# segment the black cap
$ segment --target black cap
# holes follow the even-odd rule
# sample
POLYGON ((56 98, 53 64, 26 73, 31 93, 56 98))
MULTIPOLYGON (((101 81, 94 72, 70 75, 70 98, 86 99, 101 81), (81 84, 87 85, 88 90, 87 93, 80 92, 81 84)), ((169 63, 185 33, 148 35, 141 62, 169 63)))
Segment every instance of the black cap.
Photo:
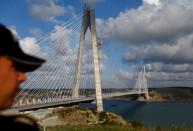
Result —
POLYGON ((6 56, 8 58, 15 63, 16 69, 23 72, 29 72, 33 71, 42 65, 45 61, 45 60, 32 56, 23 52, 19 45, 19 43, 15 36, 14 36, 10 30, 1 24, 0 25, 0 55, 6 56))

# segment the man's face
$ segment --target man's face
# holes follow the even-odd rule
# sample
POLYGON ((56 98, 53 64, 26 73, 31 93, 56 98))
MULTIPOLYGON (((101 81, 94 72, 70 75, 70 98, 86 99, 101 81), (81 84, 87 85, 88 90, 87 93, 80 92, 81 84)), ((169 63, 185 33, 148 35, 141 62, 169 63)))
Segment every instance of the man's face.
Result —
POLYGON ((20 84, 26 80, 26 76, 23 72, 17 71, 13 62, 7 58, 3 56, 0 56, 0 109, 4 109, 10 106, 13 102, 15 97, 19 91, 19 88, 20 84))

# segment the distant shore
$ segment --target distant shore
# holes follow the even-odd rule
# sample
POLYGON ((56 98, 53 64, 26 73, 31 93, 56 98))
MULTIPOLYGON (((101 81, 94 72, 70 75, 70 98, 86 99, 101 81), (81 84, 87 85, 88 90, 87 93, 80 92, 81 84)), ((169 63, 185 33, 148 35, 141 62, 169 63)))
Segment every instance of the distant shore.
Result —
POLYGON ((159 102, 176 101, 181 102, 185 101, 189 102, 193 102, 193 88, 187 87, 166 87, 162 88, 150 88, 149 91, 149 100, 146 100, 145 96, 141 95, 140 96, 134 95, 123 96, 119 97, 109 98, 107 99, 120 100, 130 100, 128 101, 137 100, 143 102, 159 102))

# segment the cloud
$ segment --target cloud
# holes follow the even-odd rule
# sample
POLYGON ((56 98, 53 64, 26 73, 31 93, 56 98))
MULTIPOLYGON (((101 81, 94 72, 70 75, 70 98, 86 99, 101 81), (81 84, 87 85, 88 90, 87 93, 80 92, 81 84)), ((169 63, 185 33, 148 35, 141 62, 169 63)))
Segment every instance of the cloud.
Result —
POLYGON ((35 52, 38 52, 40 48, 38 44, 36 44, 36 40, 37 41, 35 38, 31 37, 26 37, 20 40, 20 45, 23 51, 29 54, 35 54, 35 52))
POLYGON ((118 78, 124 80, 128 80, 126 81, 131 80, 135 78, 135 74, 132 73, 124 70, 122 69, 121 68, 117 74, 118 78))
POLYGON ((187 64, 191 65, 193 62, 193 22, 192 24, 193 18, 193 4, 191 0, 187 0, 183 1, 179 0, 171 1, 173 0, 143 0, 143 5, 136 9, 132 9, 126 10, 120 13, 117 17, 113 18, 109 18, 105 20, 98 18, 97 21, 101 28, 102 32, 101 32, 105 39, 110 40, 115 40, 118 44, 122 43, 125 48, 128 48, 128 51, 123 54, 122 61, 125 63, 132 63, 136 64, 141 62, 153 64, 158 63, 170 65, 179 65, 187 64))
POLYGON ((75 12, 76 12, 74 7, 69 5, 65 7, 65 14, 68 16, 72 18, 76 16, 75 12))
POLYGON ((42 36, 42 30, 38 28, 32 28, 31 30, 30 28, 30 33, 35 37, 37 38, 41 36, 42 36))
POLYGON ((7 28, 9 28, 10 31, 11 29, 12 34, 17 37, 18 35, 17 30, 16 32, 16 27, 15 26, 11 26, 7 28))
POLYGON ((44 0, 40 1, 34 0, 36 1, 29 0, 28 2, 30 7, 29 7, 31 15, 37 19, 43 21, 47 21, 55 23, 61 23, 61 22, 58 18, 58 17, 66 15, 66 16, 71 17, 75 17, 75 10, 72 6, 68 5, 66 6, 62 6, 60 5, 58 0, 44 0))
POLYGON ((131 48, 127 53, 125 53, 122 59, 124 62, 133 63, 139 63, 140 61, 144 61, 142 62, 146 63, 160 62, 164 63, 168 64, 168 63, 172 64, 193 63, 193 51, 192 53, 193 47, 193 34, 190 34, 190 35, 177 39, 171 43, 160 44, 156 43, 152 45, 150 44, 145 45, 131 48))
POLYGON ((166 72, 170 73, 170 72, 174 73, 189 72, 193 72, 193 64, 170 64, 156 63, 152 63, 151 66, 151 70, 149 71, 162 72, 166 72))
MULTIPOLYGON (((148 80, 151 81, 164 81, 162 82, 167 81, 173 81, 177 82, 177 81, 181 82, 185 82, 184 83, 188 81, 192 81, 193 79, 193 73, 187 72, 174 73, 162 72, 149 72, 148 75, 148 80)), ((174 82, 173 84, 175 84, 174 82)))
MULTIPOLYGON (((193 14, 191 13, 193 9, 187 7, 182 4, 179 3, 174 1, 172 2, 168 0, 164 1, 166 2, 160 1, 160 3, 164 5, 162 7, 153 5, 145 4, 141 6, 137 9, 132 9, 121 12, 118 17, 114 18, 110 18, 106 20, 103 20, 98 24, 102 23, 102 27, 105 27, 104 32, 106 33, 104 36, 116 38, 118 40, 126 42, 129 44, 141 44, 157 42, 162 43, 174 40, 179 37, 190 33, 193 32, 193 25, 191 21, 193 21, 193 14)), ((180 0, 175 0, 178 1, 180 0)))
POLYGON ((18 34, 15 26, 10 26, 9 28, 14 35, 14 36, 18 38, 15 38, 19 40, 19 43, 22 50, 26 53, 30 54, 34 54, 34 53, 39 51, 40 49, 39 45, 36 44, 37 39, 33 37, 29 37, 21 38, 18 34))
POLYGON ((70 38, 68 37, 72 36, 73 33, 72 30, 70 30, 66 28, 62 27, 64 26, 55 25, 53 30, 53 34, 52 32, 49 37, 51 41, 64 40, 64 41, 68 39, 66 38, 70 38))
MULTIPOLYGON (((69 51, 73 50, 71 49, 73 48, 69 47, 78 43, 79 43, 79 35, 80 35, 76 30, 68 29, 58 25, 55 25, 52 33, 50 34, 48 40, 52 43, 56 43, 52 45, 52 49, 53 48, 55 49, 55 53, 58 55, 68 55, 69 51), (71 42, 71 45, 70 44, 71 42)), ((74 48, 75 49, 79 48, 78 47, 78 46, 74 48)), ((72 55, 71 53, 70 55, 72 55)))
POLYGON ((160 1, 161 0, 143 0, 144 3, 152 5, 156 5, 157 6, 161 4, 160 1))
MULTIPOLYGON (((166 81, 162 81, 154 82, 150 81, 151 86, 176 86, 180 85, 191 86, 191 84, 186 81, 193 78, 193 23, 192 24, 193 18, 193 4, 191 0, 143 0, 143 4, 136 9, 132 9, 121 11, 117 17, 110 17, 106 20, 98 18, 97 22, 101 30, 101 34, 106 41, 114 41, 114 43, 117 43, 118 47, 125 48, 123 52, 117 52, 122 54, 122 63, 127 65, 130 70, 132 66, 139 67, 139 64, 148 64, 149 66, 147 70, 149 75, 150 79, 162 80, 166 80, 166 81), (169 83, 167 80, 171 81, 169 83)), ((124 76, 127 78, 129 78, 127 71, 122 71, 118 76, 124 76)), ((125 81, 125 83, 129 83, 125 81)))

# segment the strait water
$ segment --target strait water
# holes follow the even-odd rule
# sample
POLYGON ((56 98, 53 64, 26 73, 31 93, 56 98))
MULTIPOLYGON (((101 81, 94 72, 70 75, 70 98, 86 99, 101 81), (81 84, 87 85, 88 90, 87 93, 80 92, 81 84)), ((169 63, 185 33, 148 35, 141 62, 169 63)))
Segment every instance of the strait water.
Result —
MULTIPOLYGON (((189 127, 193 127, 193 102, 176 101, 162 102, 141 102, 137 101, 117 100, 104 100, 104 110, 109 112, 113 112, 117 114, 122 116, 125 120, 132 121, 139 121, 150 127, 154 126, 167 127, 173 125, 189 127)), ((95 108, 95 104, 81 104, 81 106, 89 108, 95 108)))

